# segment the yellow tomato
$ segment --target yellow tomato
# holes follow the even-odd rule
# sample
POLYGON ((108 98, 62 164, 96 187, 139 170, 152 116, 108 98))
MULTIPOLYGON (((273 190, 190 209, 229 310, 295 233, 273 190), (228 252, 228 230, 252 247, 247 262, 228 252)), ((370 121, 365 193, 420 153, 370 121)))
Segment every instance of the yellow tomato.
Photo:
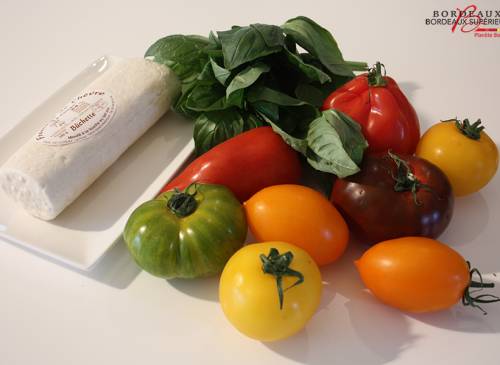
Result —
POLYGON ((267 242, 247 245, 235 253, 227 263, 220 278, 219 297, 223 312, 234 327, 247 336, 262 341, 273 341, 289 337, 302 329, 313 315, 320 302, 322 287, 321 275, 317 265, 307 252, 293 245, 282 242, 267 242), (283 269, 287 267, 292 270, 282 276, 282 301, 280 301, 277 276, 268 272, 274 269, 283 269), (272 249, 277 250, 278 257, 271 254, 272 249), (262 266, 265 261, 269 262, 267 268, 262 266), (302 274, 303 282, 299 281, 302 274))
POLYGON ((498 149, 492 139, 485 133, 477 122, 472 125, 466 120, 461 123, 455 120, 435 124, 423 135, 417 147, 416 154, 441 168, 450 180, 455 196, 463 196, 476 192, 486 185, 494 176, 498 167, 499 160, 498 149))

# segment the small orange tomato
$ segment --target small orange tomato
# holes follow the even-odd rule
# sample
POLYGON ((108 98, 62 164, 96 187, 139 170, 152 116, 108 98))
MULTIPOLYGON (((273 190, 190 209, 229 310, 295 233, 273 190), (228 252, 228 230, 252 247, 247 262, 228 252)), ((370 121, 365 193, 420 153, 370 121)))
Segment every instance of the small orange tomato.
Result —
POLYGON ((462 297, 470 282, 470 276, 468 264, 462 256, 454 250, 441 242, 432 239, 421 237, 404 237, 378 243, 367 250, 359 260, 355 262, 362 279, 367 288, 381 301, 391 306, 410 312, 429 312, 449 308, 458 302, 462 297))
POLYGON ((291 243, 307 251, 318 265, 325 265, 333 262, 339 258, 345 250, 349 237, 349 232, 346 222, 329 200, 318 192, 308 187, 297 185, 275 185, 261 190, 244 203, 248 225, 255 238, 259 241, 282 241, 291 243))

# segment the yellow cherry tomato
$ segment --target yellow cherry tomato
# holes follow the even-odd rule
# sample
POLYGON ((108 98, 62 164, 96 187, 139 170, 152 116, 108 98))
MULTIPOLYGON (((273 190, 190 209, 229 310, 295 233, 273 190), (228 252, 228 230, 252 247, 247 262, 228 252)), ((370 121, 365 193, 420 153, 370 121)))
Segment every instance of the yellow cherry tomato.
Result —
POLYGON ((463 196, 476 192, 486 185, 493 177, 497 171, 499 160, 498 149, 492 139, 483 131, 479 121, 471 125, 467 119, 462 122, 452 120, 439 123, 431 127, 422 137, 417 147, 416 154, 441 168, 450 180, 455 196, 463 196))
POLYGON ((308 253, 299 247, 283 242, 265 242, 247 245, 235 253, 227 263, 220 278, 219 297, 223 312, 234 327, 242 333, 254 339, 262 341, 273 341, 289 337, 302 329, 314 314, 320 302, 322 287, 321 275, 317 265, 308 253), (280 299, 280 285, 282 295, 280 299))

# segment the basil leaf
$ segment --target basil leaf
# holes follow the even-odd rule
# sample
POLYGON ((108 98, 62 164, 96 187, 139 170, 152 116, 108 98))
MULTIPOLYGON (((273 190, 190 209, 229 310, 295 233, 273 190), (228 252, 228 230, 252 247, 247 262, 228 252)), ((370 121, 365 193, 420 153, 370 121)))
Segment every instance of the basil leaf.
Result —
POLYGON ((359 171, 358 163, 361 163, 363 153, 368 145, 361 132, 360 126, 355 122, 344 114, 334 110, 327 110, 310 124, 307 137, 309 150, 306 154, 308 161, 315 169, 326 172, 332 173, 341 178, 354 174, 359 171))
POLYGON ((296 44, 292 37, 288 36, 285 36, 285 49, 294 54, 297 54, 297 49, 296 44))
POLYGON ((264 101, 272 103, 283 106, 300 106, 307 105, 307 103, 301 100, 299 100, 279 91, 270 88, 262 85, 258 85, 248 90, 247 98, 250 103, 254 103, 260 101, 264 101))
POLYGON ((175 110, 195 120, 194 137, 197 154, 204 153, 217 144, 246 130, 268 124, 290 145, 305 156, 314 168, 344 176, 354 172, 362 158, 366 143, 357 124, 342 113, 331 111, 320 114, 318 109, 327 95, 354 76, 353 71, 365 68, 365 63, 344 61, 336 42, 328 31, 306 17, 298 17, 287 21, 281 28, 273 25, 255 24, 244 27, 234 26, 229 30, 210 34, 208 38, 193 36, 174 35, 160 39, 148 49, 145 56, 171 67, 182 81, 181 94, 172 106, 175 110), (298 54, 299 45, 309 53, 298 54))
POLYGON ((224 86, 220 84, 214 74, 213 67, 211 62, 207 62, 201 73, 200 73, 195 81, 195 85, 186 98, 184 103, 184 107, 192 111, 198 112, 202 112, 227 109, 231 106, 226 103, 224 86))
POLYGON ((327 95, 324 94, 321 88, 308 83, 299 83, 295 90, 295 96, 299 99, 305 101, 314 106, 318 108, 322 106, 325 99, 327 95))
POLYGON ((195 81, 197 85, 208 85, 217 84, 217 80, 214 74, 212 67, 211 62, 207 62, 204 66, 202 70, 199 74, 195 80, 195 81))
POLYGON ((225 68, 232 70, 241 65, 267 55, 281 51, 284 45, 284 38, 282 30, 278 27, 273 25, 254 24, 244 27, 235 27, 227 31, 217 32, 221 43, 222 51, 224 58, 224 64, 225 68))
POLYGON ((245 96, 244 89, 240 89, 231 93, 231 95, 227 96, 226 95, 225 101, 227 106, 235 106, 239 108, 243 108, 244 104, 244 98, 245 96))
POLYGON ((341 178, 358 172, 364 151, 368 145, 361 132, 360 126, 346 115, 334 110, 330 110, 323 112, 321 116, 312 121, 308 126, 308 131, 305 136, 292 134, 280 127, 279 123, 275 123, 264 115, 261 115, 272 128, 278 134, 293 148, 304 155, 307 159, 310 165, 317 170, 334 174, 341 178))
POLYGON ((218 83, 214 84, 206 85, 200 84, 196 85, 187 97, 185 103, 185 107, 193 111, 197 111, 201 112, 206 111, 210 111, 226 109, 227 107, 224 94, 224 88, 218 83))
POLYGON ((235 107, 226 110, 206 112, 202 114, 195 120, 194 133, 195 149, 197 154, 200 155, 206 152, 218 144, 226 140, 243 132, 244 126, 244 121, 242 116, 235 107))
POLYGON ((279 134, 285 142, 297 151, 305 155, 308 147, 308 143, 306 138, 302 138, 296 137, 288 133, 279 127, 279 126, 268 119, 266 121, 269 123, 275 133, 279 134))
POLYGON ((309 80, 316 81, 322 84, 331 81, 330 76, 326 73, 312 65, 306 63, 297 55, 285 49, 284 51, 289 63, 304 74, 309 80))
POLYGON ((270 70, 269 66, 261 62, 258 62, 254 64, 247 67, 236 75, 232 80, 226 90, 226 97, 229 99, 232 93, 236 92, 235 91, 247 88, 255 82, 260 76, 262 74, 270 70))
POLYGON ((341 52, 335 40, 329 31, 319 25, 307 17, 300 16, 289 20, 282 26, 284 33, 292 37, 295 41, 298 44, 321 62, 333 74, 345 76, 352 76, 354 75, 350 66, 344 60, 341 52))
POLYGON ((208 60, 208 56, 204 52, 204 48, 209 44, 209 40, 204 37, 193 35, 172 35, 160 39, 150 46, 146 52, 144 57, 151 57, 154 61, 165 65, 172 69, 182 82, 190 82, 194 80, 203 69, 208 60))
POLYGON ((305 136, 309 123, 318 116, 318 109, 304 101, 292 97, 286 94, 261 85, 250 88, 247 94, 247 100, 254 107, 269 118, 283 130, 289 134, 293 134, 297 137, 305 136), (278 109, 278 115, 276 115, 276 106, 278 109), (270 104, 276 105, 272 108, 270 104), (263 106, 266 109, 262 110, 263 106))
POLYGON ((345 150, 349 156, 357 165, 361 164, 363 158, 364 150, 368 147, 368 143, 362 133, 361 125, 355 121, 346 114, 340 111, 332 109, 324 112, 327 118, 334 127, 338 134, 341 140, 345 150))
POLYGON ((221 85, 225 86, 227 79, 230 77, 231 73, 230 71, 220 66, 211 58, 210 57, 210 62, 214 76, 221 84, 221 85))
POLYGON ((216 49, 220 49, 221 47, 222 46, 220 41, 216 35, 211 31, 210 30, 209 36, 210 48, 216 49))
POLYGON ((189 109, 186 107, 186 103, 187 99, 192 91, 196 85, 196 80, 190 83, 186 83, 182 84, 181 89, 181 93, 180 95, 174 104, 173 107, 174 110, 179 113, 190 119, 196 119, 200 113, 189 109))
POLYGON ((252 104, 253 107, 261 116, 266 118, 266 120, 269 120, 277 122, 279 119, 279 105, 264 101, 257 101, 253 103, 252 104))
POLYGON ((256 115, 252 113, 248 113, 246 118, 244 122, 244 129, 247 130, 248 130, 259 127, 264 126, 265 124, 261 118, 260 118, 256 115))

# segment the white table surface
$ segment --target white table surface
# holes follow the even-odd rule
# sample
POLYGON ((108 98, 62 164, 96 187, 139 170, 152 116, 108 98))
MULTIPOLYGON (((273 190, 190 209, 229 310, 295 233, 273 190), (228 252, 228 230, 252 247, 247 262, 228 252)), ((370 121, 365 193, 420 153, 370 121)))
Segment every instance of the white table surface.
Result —
MULTIPOLYGON (((291 339, 272 344, 264 344, 243 337, 228 324, 217 302, 217 278, 189 282, 160 280, 138 270, 122 243, 117 244, 90 273, 74 271, 5 242, 0 242, 0 363, 8 365, 23 364, 183 364, 194 363, 217 364, 441 364, 500 363, 500 306, 490 305, 488 317, 470 308, 455 307, 449 311, 428 315, 407 315, 380 304, 364 291, 351 263, 360 251, 353 246, 341 261, 323 270, 325 289, 321 307, 305 330, 291 339)), ((253 22, 279 24, 296 15, 308 15, 332 31, 347 59, 384 62, 391 76, 397 79, 418 112, 423 129, 440 119, 457 116, 484 119, 490 136, 500 141, 499 92, 500 39, 478 39, 469 34, 452 34, 449 27, 426 26, 424 21, 435 10, 466 6, 469 2, 441 1, 438 7, 430 1, 409 2, 381 1, 367 3, 340 1, 239 2, 233 1, 76 1, 25 1, 3 0, 0 4, 0 75, 1 135, 99 55, 142 56, 147 47, 160 36, 174 33, 208 34, 209 30, 223 30, 234 24, 244 25, 253 22)), ((457 200, 454 219, 442 238, 485 272, 500 272, 500 258, 498 218, 500 210, 499 175, 479 194, 457 200)), ((484 9, 500 9, 500 2, 479 0, 474 3, 484 9)))

